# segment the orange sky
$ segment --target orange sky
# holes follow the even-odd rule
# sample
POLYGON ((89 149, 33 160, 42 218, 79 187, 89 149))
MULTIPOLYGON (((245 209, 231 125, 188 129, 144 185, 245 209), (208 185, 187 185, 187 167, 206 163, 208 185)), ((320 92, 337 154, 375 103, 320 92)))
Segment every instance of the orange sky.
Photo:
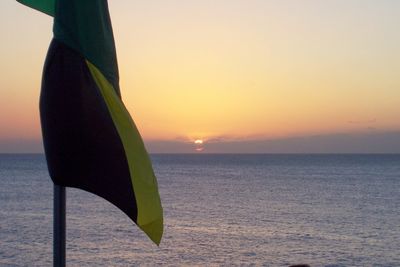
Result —
MULTIPOLYGON (((342 133, 360 133, 400 131, 400 31, 400 1, 353 1, 349 0, 321 1, 255 1, 159 1, 109 1, 118 53, 123 99, 145 140, 208 140, 222 136, 230 140, 269 139, 342 133)), ((2 36, 0 69, 2 76, 0 91, 0 143, 11 139, 40 140, 40 126, 38 116, 38 99, 42 66, 51 36, 51 18, 23 6, 12 0, 0 2, 0 32, 2 36)))

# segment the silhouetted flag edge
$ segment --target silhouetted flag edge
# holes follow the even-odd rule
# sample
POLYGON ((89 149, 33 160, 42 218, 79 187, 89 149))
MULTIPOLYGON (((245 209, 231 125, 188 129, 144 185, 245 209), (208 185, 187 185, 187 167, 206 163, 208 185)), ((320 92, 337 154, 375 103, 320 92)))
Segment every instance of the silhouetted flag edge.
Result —
MULTIPOLYGON (((137 129, 126 108, 121 100, 118 86, 118 71, 115 52, 115 48, 109 16, 106 1, 87 2, 85 1, 69 0, 82 9, 72 10, 66 10, 71 6, 65 1, 59 0, 56 8, 56 0, 44 0, 40 1, 30 0, 16 0, 23 4, 55 17, 55 25, 54 27, 55 39, 81 54, 86 60, 87 67, 101 94, 103 100, 107 107, 110 116, 117 131, 125 153, 136 203, 137 215, 135 222, 156 244, 159 244, 163 233, 163 223, 162 208, 158 190, 158 185, 152 168, 150 159, 145 149, 143 142, 137 129), (68 12, 76 12, 79 21, 79 12, 83 11, 88 12, 92 5, 99 3, 95 11, 99 11, 99 6, 104 9, 103 13, 100 17, 100 25, 90 25, 87 27, 100 27, 106 34, 100 34, 101 38, 107 37, 104 44, 97 45, 93 54, 90 48, 97 43, 90 39, 92 31, 88 32, 88 38, 85 34, 84 40, 80 43, 79 35, 82 36, 82 32, 76 34, 69 28, 64 29, 65 25, 68 27, 68 12), (62 25, 63 19, 66 23, 62 25), (107 66, 108 62, 112 66, 107 66), (59 18, 57 14, 61 14, 59 18)), ((80 25, 74 25, 76 30, 81 31, 80 25)), ((96 191, 81 187, 81 188, 94 193, 96 191)), ((112 200, 106 199, 115 205, 112 200)), ((94 36, 97 42, 98 36, 94 36)), ((56 179, 52 177, 53 181, 56 179)))
POLYGON ((162 208, 158 192, 158 185, 147 153, 145 150, 144 144, 136 127, 127 110, 111 85, 98 69, 88 61, 87 62, 89 69, 105 101, 118 132, 124 148, 132 180, 133 189, 135 194, 138 212, 137 219, 137 224, 155 243, 159 244, 162 233, 163 218, 160 216, 162 208))
POLYGON ((57 0, 16 0, 19 2, 24 5, 28 6, 44 13, 51 16, 54 16, 55 10, 55 1, 57 0))

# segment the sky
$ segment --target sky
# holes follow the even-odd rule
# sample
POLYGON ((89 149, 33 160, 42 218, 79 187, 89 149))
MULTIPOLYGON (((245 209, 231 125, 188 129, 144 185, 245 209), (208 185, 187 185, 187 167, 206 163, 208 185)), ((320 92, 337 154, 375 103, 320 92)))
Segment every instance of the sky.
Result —
MULTIPOLYGON (((159 0, 139 1, 118 0, 109 2, 116 43, 120 74, 120 82, 123 100, 137 125, 150 152, 165 153, 239 153, 400 153, 400 31, 400 1, 394 0, 290 0, 175 0, 163 1, 159 0)), ((43 152, 42 148, 38 104, 42 66, 52 35, 52 18, 21 5, 13 0, 3 0, 0 4, 0 32, 2 39, 0 46, 0 152, 43 152)))

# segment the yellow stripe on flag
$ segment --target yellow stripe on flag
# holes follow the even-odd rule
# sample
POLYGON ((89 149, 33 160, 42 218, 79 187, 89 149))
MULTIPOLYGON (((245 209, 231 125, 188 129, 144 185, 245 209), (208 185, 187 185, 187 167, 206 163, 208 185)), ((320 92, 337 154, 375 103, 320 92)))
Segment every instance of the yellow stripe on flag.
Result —
POLYGON ((123 145, 128 163, 134 192, 136 199, 138 214, 137 221, 137 225, 158 245, 161 239, 163 231, 163 219, 161 203, 158 191, 158 186, 149 157, 146 151, 141 137, 134 123, 122 101, 117 95, 113 87, 99 70, 98 68, 88 61, 86 61, 89 69, 103 97, 123 145))

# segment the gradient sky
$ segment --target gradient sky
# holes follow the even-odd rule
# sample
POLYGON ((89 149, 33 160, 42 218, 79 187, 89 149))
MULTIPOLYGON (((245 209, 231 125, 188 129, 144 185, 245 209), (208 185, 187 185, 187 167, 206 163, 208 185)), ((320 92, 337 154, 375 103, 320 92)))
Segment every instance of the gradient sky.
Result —
MULTIPOLYGON (((336 144, 346 148, 342 152, 400 152, 400 101, 400 1, 394 0, 291 0, 217 0, 201 0, 137 1, 119 0, 109 2, 117 48, 123 99, 152 152, 189 152, 198 147, 210 152, 336 152, 336 144), (195 139, 205 140, 203 145, 192 145, 195 139), (364 150, 371 142, 375 142, 370 150, 364 150), (365 140, 355 147, 354 140, 365 140), (294 145, 292 140, 298 140, 302 145, 294 145), (270 143, 282 144, 272 149, 270 143)), ((12 0, 1 0, 0 33, 2 37, 0 53, 0 152, 32 152, 41 151, 38 103, 42 66, 51 37, 52 19, 47 16, 23 6, 12 0)))

